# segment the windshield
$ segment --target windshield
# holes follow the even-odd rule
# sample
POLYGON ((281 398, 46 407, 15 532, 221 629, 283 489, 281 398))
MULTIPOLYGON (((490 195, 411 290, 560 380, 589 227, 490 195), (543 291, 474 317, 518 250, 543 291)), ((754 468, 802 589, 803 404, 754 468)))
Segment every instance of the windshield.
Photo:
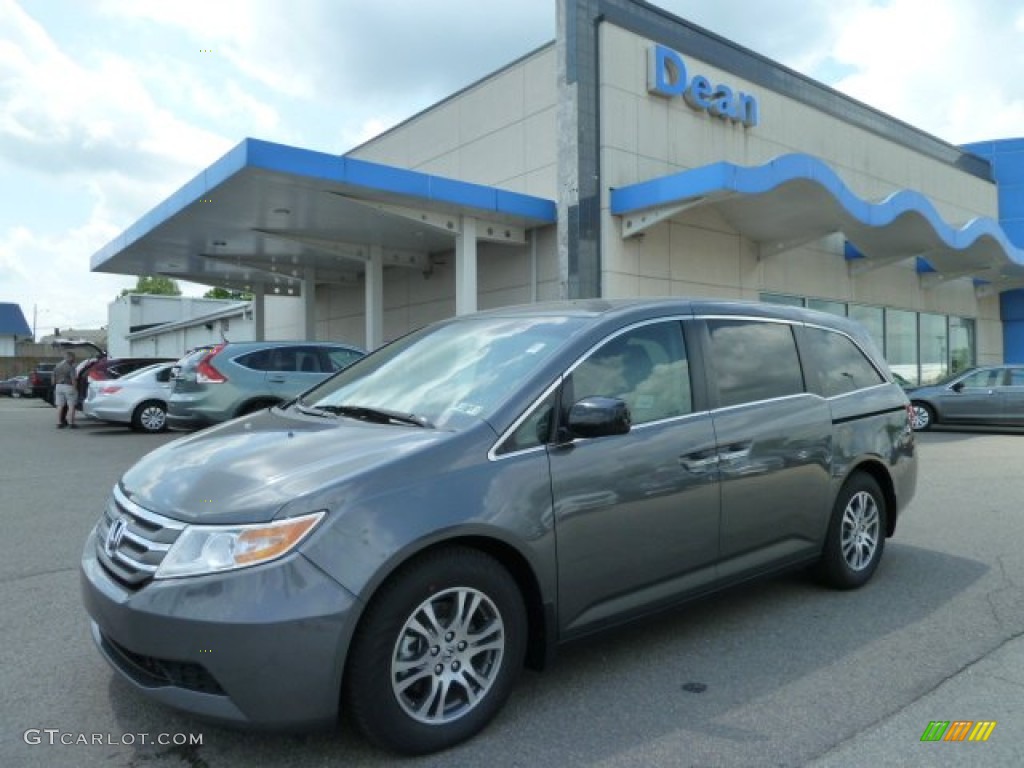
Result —
POLYGON ((425 329, 403 338, 365 358, 304 395, 299 403, 335 413, 353 413, 361 409, 414 416, 418 422, 440 428, 456 428, 481 419, 488 420, 522 382, 533 373, 586 322, 582 318, 559 317, 477 317, 425 329))

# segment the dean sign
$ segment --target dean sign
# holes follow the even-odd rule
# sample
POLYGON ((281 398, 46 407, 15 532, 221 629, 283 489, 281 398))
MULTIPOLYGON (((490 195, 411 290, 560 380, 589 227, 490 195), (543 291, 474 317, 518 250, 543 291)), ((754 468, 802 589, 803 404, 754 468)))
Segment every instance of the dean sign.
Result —
POLYGON ((725 120, 730 120, 751 127, 758 124, 759 113, 757 99, 752 95, 737 91, 724 84, 713 84, 707 77, 698 74, 690 77, 685 63, 680 54, 662 45, 655 45, 648 50, 648 92, 666 97, 681 96, 691 108, 725 120))

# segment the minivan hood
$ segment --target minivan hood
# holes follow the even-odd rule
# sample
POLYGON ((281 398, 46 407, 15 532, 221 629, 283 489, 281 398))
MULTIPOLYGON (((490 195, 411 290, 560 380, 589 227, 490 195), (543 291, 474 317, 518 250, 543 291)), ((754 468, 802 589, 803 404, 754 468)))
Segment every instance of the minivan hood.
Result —
POLYGON ((385 464, 393 463, 452 437, 452 432, 403 426, 371 424, 344 418, 318 419, 294 418, 276 411, 265 411, 175 440, 145 456, 122 476, 121 488, 130 499, 147 510, 189 523, 252 523, 270 521, 283 505, 329 484, 337 485, 385 464))

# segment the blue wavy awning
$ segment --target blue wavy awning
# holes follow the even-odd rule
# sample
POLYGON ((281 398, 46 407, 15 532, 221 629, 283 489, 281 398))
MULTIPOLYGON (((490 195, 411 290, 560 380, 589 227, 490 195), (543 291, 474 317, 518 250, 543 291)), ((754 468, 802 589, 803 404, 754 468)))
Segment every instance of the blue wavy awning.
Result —
POLYGON ((927 263, 924 271, 934 271, 941 280, 967 276, 991 283, 996 291, 1024 286, 1024 251, 1013 245, 998 222, 990 218, 976 218, 959 227, 946 222, 929 199, 914 190, 901 190, 876 203, 857 196, 825 162, 805 154, 788 154, 760 166, 748 167, 722 162, 611 190, 611 213, 623 218, 623 235, 628 237, 657 221, 691 207, 713 205, 745 236, 779 251, 833 233, 842 233, 869 263, 886 264, 921 256, 927 263))

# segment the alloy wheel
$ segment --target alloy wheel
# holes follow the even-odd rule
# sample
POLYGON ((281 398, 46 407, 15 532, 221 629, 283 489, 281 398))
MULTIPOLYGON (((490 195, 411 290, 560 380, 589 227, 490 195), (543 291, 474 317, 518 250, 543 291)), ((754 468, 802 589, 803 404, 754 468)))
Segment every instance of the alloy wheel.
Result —
POLYGON ((867 567, 872 561, 879 542, 880 528, 880 519, 878 506, 873 496, 864 490, 852 495, 843 512, 841 535, 841 545, 843 556, 851 570, 860 571, 867 567))
POLYGON ((398 636, 391 663, 392 690, 401 707, 410 717, 424 724, 437 725, 454 721, 464 716, 486 697, 500 670, 506 642, 505 631, 501 616, 492 600, 475 588, 457 587, 437 593, 419 605, 405 623, 398 636))

